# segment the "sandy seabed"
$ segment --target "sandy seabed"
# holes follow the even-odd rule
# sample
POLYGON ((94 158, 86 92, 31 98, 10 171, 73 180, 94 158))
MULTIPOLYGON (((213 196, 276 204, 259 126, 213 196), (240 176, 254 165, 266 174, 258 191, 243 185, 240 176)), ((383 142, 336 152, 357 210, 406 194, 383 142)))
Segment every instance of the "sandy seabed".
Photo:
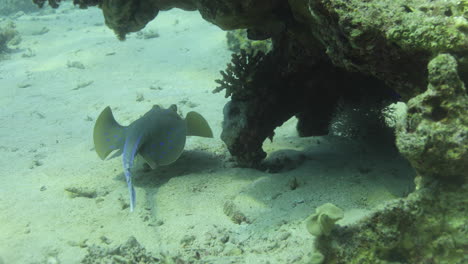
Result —
POLYGON ((407 162, 394 151, 383 151, 376 146, 365 145, 338 137, 298 138, 294 118, 277 129, 274 141, 264 143, 272 169, 266 172, 236 167, 220 137, 223 105, 227 102, 222 93, 213 94, 219 74, 231 57, 227 49, 225 32, 203 20, 198 13, 175 10, 163 12, 140 33, 131 34, 121 43, 105 25, 99 8, 80 10, 65 2, 58 10, 47 9, 31 14, 16 15, 2 20, 13 20, 23 40, 7 60, 0 61, 0 194, 0 263, 80 263, 92 245, 113 249, 133 237, 155 257, 165 256, 205 263, 308 263, 312 252, 314 237, 305 230, 303 221, 318 206, 330 202, 345 210, 345 216, 338 224, 351 224, 368 214, 377 206, 408 193, 412 185, 413 172, 407 162), (188 139, 186 150, 177 162, 151 171, 137 169, 134 183, 137 194, 136 212, 130 213, 128 207, 128 192, 122 171, 121 159, 101 161, 93 150, 92 133, 95 119, 106 106, 111 106, 118 121, 126 125, 148 111, 154 103, 166 107, 176 103, 181 112, 198 111, 209 121, 215 135, 214 139, 193 137, 188 139))

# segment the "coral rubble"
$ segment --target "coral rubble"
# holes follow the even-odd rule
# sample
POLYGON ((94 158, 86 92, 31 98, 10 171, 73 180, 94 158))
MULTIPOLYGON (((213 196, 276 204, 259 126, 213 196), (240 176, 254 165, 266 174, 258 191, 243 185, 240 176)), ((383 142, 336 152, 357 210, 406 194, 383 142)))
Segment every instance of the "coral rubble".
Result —
POLYGON ((18 44, 21 42, 21 38, 18 32, 14 23, 13 22, 10 22, 6 23, 0 23, 0 60, 3 53, 4 54, 5 54, 10 51, 10 47, 18 44))

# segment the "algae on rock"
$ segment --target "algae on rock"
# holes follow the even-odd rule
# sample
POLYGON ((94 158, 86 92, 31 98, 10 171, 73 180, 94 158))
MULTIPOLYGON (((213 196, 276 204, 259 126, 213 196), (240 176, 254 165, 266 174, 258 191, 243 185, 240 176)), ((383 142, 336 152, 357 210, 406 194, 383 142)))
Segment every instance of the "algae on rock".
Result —
POLYGON ((236 53, 242 52, 240 51, 245 49, 246 53, 251 53, 255 54, 259 51, 265 54, 271 51, 272 47, 272 43, 271 39, 261 40, 251 40, 248 38, 247 31, 243 29, 239 29, 237 30, 232 30, 227 32, 226 34, 228 49, 236 53))
POLYGON ((441 184, 422 188, 407 198, 396 200, 381 210, 377 211, 370 216, 351 226, 344 226, 333 229, 329 236, 318 236, 315 246, 325 257, 323 263, 332 264, 377 264, 400 263, 436 263, 445 264, 466 263, 468 259, 467 249, 468 243, 468 222, 465 208, 468 203, 468 185, 457 186, 449 184, 441 184))
POLYGON ((444 178, 455 178, 466 181, 468 177, 468 95, 464 84, 458 76, 456 59, 448 54, 441 54, 434 58, 428 65, 429 83, 427 90, 423 93, 409 100, 405 127, 400 128, 397 134, 397 145, 401 153, 408 159, 419 174, 427 177, 444 178))

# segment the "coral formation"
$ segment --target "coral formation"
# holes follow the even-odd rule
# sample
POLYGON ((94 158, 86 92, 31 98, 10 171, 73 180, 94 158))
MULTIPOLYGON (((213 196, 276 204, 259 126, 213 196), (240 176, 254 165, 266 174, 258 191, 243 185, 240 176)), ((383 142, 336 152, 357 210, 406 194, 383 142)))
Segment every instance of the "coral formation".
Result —
POLYGON ((285 35, 278 45, 283 44, 287 47, 275 49, 267 54, 259 52, 255 54, 242 51, 238 54, 233 54, 232 62, 227 66, 226 71, 221 73, 224 79, 215 81, 221 85, 216 88, 214 92, 226 90, 226 96, 231 96, 231 101, 224 108, 223 130, 221 137, 241 166, 253 167, 258 166, 265 156, 262 147, 264 139, 273 137, 273 130, 295 115, 300 119, 297 127, 301 136, 322 135, 328 134, 331 120, 334 116, 336 103, 341 99, 349 103, 366 101, 367 103, 359 106, 365 109, 360 114, 365 114, 374 112, 379 113, 366 120, 369 126, 382 127, 382 122, 373 120, 373 117, 380 118, 381 110, 396 99, 389 88, 382 82, 373 78, 356 73, 349 73, 331 65, 329 61, 318 53, 313 53, 308 56, 316 55, 313 60, 307 56, 303 58, 299 55, 307 51, 300 43, 295 43, 285 35))
POLYGON ((271 39, 261 40, 251 40, 248 38, 248 34, 247 30, 240 29, 238 30, 234 30, 226 32, 227 43, 229 50, 234 51, 232 52, 238 53, 244 50, 248 53, 255 53, 259 51, 265 54, 272 50, 272 44, 271 39))
POLYGON ((21 37, 20 37, 15 25, 13 22, 7 22, 9 23, 0 24, 0 59, 3 53, 4 54, 10 51, 10 47, 19 44, 21 41, 21 37))
POLYGON ((316 212, 307 218, 305 222, 307 230, 314 236, 318 236, 323 235, 328 236, 333 228, 335 227, 335 222, 343 218, 344 214, 343 210, 334 205, 330 203, 326 203, 316 208, 316 212))
POLYGON ((260 51, 255 53, 252 51, 248 53, 244 50, 240 50, 239 54, 236 53, 232 54, 232 63, 228 63, 226 70, 220 72, 223 78, 214 81, 220 85, 212 92, 215 93, 225 90, 225 97, 227 98, 232 96, 233 99, 247 100, 255 90, 252 86, 256 87, 257 83, 251 83, 258 80, 253 78, 257 71, 263 66, 262 64, 265 54, 260 51))
POLYGON ((339 227, 332 230, 329 236, 319 236, 315 245, 325 257, 323 263, 332 264, 336 263, 351 264, 358 263, 362 264, 387 263, 467 263, 468 257, 466 249, 468 245, 468 221, 465 215, 465 208, 468 201, 467 193, 468 185, 457 186, 453 185, 440 184, 422 188, 417 192, 412 194, 407 198, 394 201, 383 209, 376 212, 356 225, 339 227))
POLYGON ((400 151, 411 163, 418 172, 426 177, 433 177, 456 178, 464 180, 468 179, 468 98, 467 91, 457 72, 457 63, 454 57, 448 54, 441 54, 431 60, 428 66, 429 78, 429 85, 425 92, 408 101, 408 113, 405 126, 400 129, 397 138, 397 145, 400 151))

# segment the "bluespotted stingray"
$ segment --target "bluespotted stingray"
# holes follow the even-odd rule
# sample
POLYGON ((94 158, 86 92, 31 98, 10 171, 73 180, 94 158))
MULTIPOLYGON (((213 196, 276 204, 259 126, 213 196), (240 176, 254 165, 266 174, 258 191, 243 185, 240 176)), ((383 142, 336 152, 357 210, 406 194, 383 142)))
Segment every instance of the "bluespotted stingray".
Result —
POLYGON ((136 197, 132 181, 131 169, 133 165, 136 155, 141 156, 148 165, 153 169, 159 166, 170 164, 177 160, 183 151, 187 136, 213 137, 213 133, 206 120, 197 112, 189 112, 184 119, 177 113, 177 105, 171 105, 167 110, 155 104, 151 110, 146 113, 140 118, 131 123, 129 126, 120 126, 116 121, 109 106, 104 109, 99 116, 95 124, 93 135, 95 149, 99 157, 104 161, 110 153, 115 152, 109 159, 122 155, 122 160, 124 172, 130 195, 130 211, 134 210, 136 197))

